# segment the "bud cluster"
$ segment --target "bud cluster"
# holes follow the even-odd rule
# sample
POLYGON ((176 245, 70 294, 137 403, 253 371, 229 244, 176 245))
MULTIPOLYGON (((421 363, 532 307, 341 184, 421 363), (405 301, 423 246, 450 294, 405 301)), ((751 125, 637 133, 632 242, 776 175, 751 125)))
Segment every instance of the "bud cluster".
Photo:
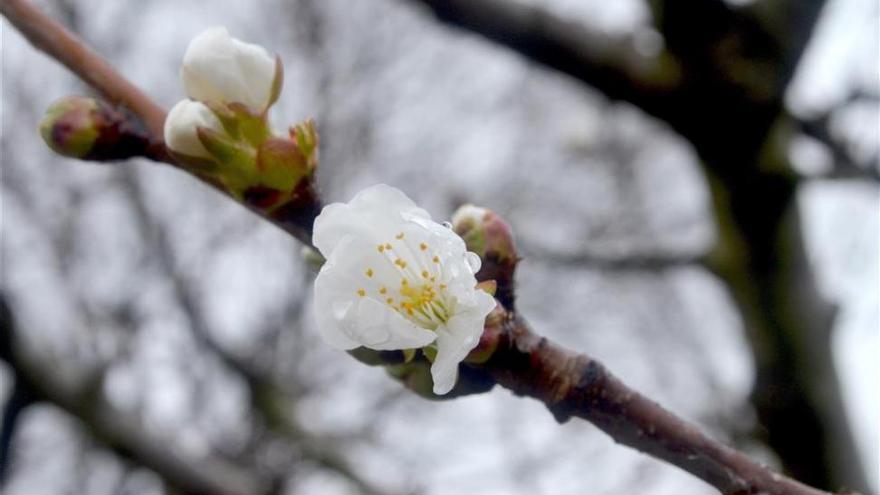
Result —
POLYGON ((272 210, 290 201, 299 186, 312 177, 317 164, 318 136, 313 122, 309 121, 293 126, 285 137, 275 135, 268 120, 268 111, 278 98, 283 83, 283 71, 279 56, 272 57, 262 47, 233 39, 224 27, 215 27, 204 32, 192 40, 184 56, 181 76, 188 98, 179 102, 171 109, 165 123, 164 138, 171 155, 194 172, 218 184, 234 196, 262 210, 272 210))

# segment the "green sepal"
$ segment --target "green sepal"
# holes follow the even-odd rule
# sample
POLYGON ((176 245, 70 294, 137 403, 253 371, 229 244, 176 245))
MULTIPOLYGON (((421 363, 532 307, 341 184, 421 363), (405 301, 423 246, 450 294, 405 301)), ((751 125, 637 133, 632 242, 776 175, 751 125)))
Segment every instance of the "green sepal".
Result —
POLYGON ((319 136, 316 129, 314 121, 311 118, 306 121, 291 127, 289 131, 291 139, 294 141, 305 159, 310 173, 317 167, 318 157, 319 136))
POLYGON ((240 198, 245 190, 259 183, 259 179, 254 162, 255 158, 252 151, 223 133, 208 128, 198 127, 197 132, 200 141, 215 160, 217 167, 209 173, 214 174, 230 193, 240 198))
POLYGON ((284 77, 283 76, 283 65, 280 56, 276 55, 275 60, 275 73, 270 90, 269 100, 266 104, 266 107, 261 111, 264 115, 268 110, 278 99, 282 90, 284 77))
POLYGON ((427 358, 429 362, 433 363, 437 355, 437 351, 436 344, 432 343, 427 346, 422 348, 423 355, 427 358))
POLYGON ((305 158, 295 143, 287 139, 271 138, 264 141, 258 149, 256 159, 256 166, 261 178, 261 184, 283 191, 291 191, 310 171, 305 158))
POLYGON ((236 141, 223 133, 209 128, 201 126, 197 128, 197 135, 199 140, 211 156, 218 162, 228 167, 234 167, 238 168, 253 160, 250 153, 236 141))
POLYGON ((237 126, 237 137, 244 139, 254 147, 258 147, 262 142, 271 137, 272 133, 266 121, 264 114, 254 114, 246 105, 239 103, 230 103, 226 105, 229 110, 234 112, 237 126))
POLYGON ((404 358, 406 363, 410 362, 414 359, 417 354, 417 349, 404 349, 403 352, 404 358))

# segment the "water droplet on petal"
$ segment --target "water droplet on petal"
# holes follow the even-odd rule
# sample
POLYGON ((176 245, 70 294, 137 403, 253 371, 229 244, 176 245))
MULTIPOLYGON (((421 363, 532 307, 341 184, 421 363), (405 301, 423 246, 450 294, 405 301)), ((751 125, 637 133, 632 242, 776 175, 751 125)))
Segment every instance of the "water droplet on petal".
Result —
POLYGON ((448 221, 444 221, 443 223, 442 221, 442 225, 448 229, 452 229, 452 223, 448 221))
POLYGON ((472 273, 477 273, 481 266, 482 262, 479 256, 472 252, 466 252, 465 257, 466 261, 471 269, 472 273))

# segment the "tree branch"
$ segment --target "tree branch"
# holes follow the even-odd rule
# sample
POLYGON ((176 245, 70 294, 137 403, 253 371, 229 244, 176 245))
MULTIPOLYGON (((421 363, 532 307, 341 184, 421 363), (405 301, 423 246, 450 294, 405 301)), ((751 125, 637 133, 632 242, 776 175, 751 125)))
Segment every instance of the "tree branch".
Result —
POLYGON ((113 104, 128 107, 142 119, 153 136, 162 136, 165 117, 165 112, 139 89, 120 74, 104 59, 89 48, 72 33, 55 21, 44 15, 29 2, 25 0, 3 0, 0 4, 0 13, 5 17, 37 48, 64 65, 98 91, 113 104))
POLYGON ((656 272, 670 269, 706 265, 705 255, 692 253, 666 253, 662 252, 626 254, 616 256, 597 253, 557 253, 542 249, 537 250, 525 248, 524 252, 531 252, 539 257, 544 262, 579 265, 600 270, 625 272, 630 271, 656 272))
POLYGON ((880 181, 880 168, 878 168, 878 157, 874 156, 866 159, 858 159, 845 144, 834 134, 831 124, 832 115, 830 111, 809 119, 798 119, 793 117, 795 124, 803 134, 816 140, 826 147, 830 153, 833 163, 830 171, 819 176, 823 178, 862 178, 880 181))
POLYGON ((708 437, 691 424, 677 417, 654 402, 631 389, 614 376, 599 362, 587 356, 567 350, 533 333, 524 320, 517 316, 510 316, 503 324, 498 350, 484 366, 493 379, 516 394, 532 397, 544 402, 560 423, 573 416, 586 419, 601 429, 618 442, 675 465, 707 482, 724 494, 734 495, 757 493, 781 495, 817 495, 827 493, 809 487, 781 475, 708 437))
MULTIPOLYGON (((676 417, 656 404, 625 386, 593 359, 563 349, 532 333, 521 318, 511 314, 503 318, 500 328, 486 330, 487 334, 497 336, 497 348, 491 359, 481 367, 463 366, 463 375, 499 383, 518 394, 533 397, 544 402, 561 422, 574 415, 592 422, 619 442, 671 463, 710 483, 724 494, 733 495, 762 492, 786 495, 814 495, 823 493, 782 476, 709 438, 685 421, 676 417)), ((555 24, 552 17, 539 17, 541 22, 527 21, 534 12, 516 7, 508 20, 519 28, 512 31, 501 29, 480 9, 473 11, 492 36, 500 39, 521 35, 529 39, 531 29, 549 36, 546 23, 555 24)), ((519 45, 526 53, 549 57, 548 62, 566 66, 572 59, 557 60, 543 51, 555 45, 532 39, 535 44, 519 45)), ((480 7, 502 5, 494 0, 475 1, 471 4, 480 7)), ((439 2, 429 2, 441 15, 450 15, 439 2)), ((467 9, 469 2, 453 1, 447 4, 467 9)), ((599 74, 614 80, 607 71, 600 69, 599 74)), ((598 61, 602 67, 600 59, 580 61, 586 65, 598 61)), ((572 27, 558 26, 564 33, 572 27)), ((81 67, 73 67, 75 73, 80 73, 81 67)))
POLYGON ((479 34, 495 42, 508 47, 530 59, 562 72, 595 87, 611 98, 632 102, 644 108, 654 108, 666 105, 665 99, 680 86, 681 73, 677 62, 665 51, 656 56, 644 55, 635 49, 632 42, 625 38, 614 38, 590 31, 581 24, 561 18, 540 7, 509 0, 411 0, 429 8, 439 20, 453 26, 479 34))
POLYGON ((14 382, 12 392, 8 400, 3 409, 2 420, 2 426, 0 426, 0 488, 3 488, 6 482, 11 463, 12 446, 17 425, 22 412, 35 402, 28 389, 24 387, 21 381, 15 375, 13 376, 14 382))
POLYGON ((185 494, 250 495, 264 493, 268 490, 267 484, 235 466, 216 460, 207 459, 200 462, 183 457, 167 445, 157 443, 144 433, 142 426, 129 422, 96 397, 94 385, 74 388, 44 367, 39 359, 27 352, 17 341, 13 318, 5 299, 0 294, 0 341, 10 343, 0 357, 7 362, 14 372, 19 384, 35 400, 49 402, 77 418, 83 426, 102 442, 124 456, 154 471, 168 483, 185 494))
MULTIPOLYGON (((75 35, 43 14, 26 0, 1 0, 0 13, 14 26, 37 48, 62 63, 107 99, 131 110, 135 116, 144 122, 153 139, 153 143, 146 158, 168 164, 186 170, 202 181, 228 196, 227 192, 216 183, 199 174, 187 169, 172 158, 165 147, 162 138, 166 112, 119 73, 97 53, 75 35)), ((283 206, 268 214, 253 205, 245 204, 248 209, 267 219, 305 244, 311 246, 311 220, 320 210, 321 206, 317 201, 317 194, 308 183, 297 195, 298 199, 283 206)))
POLYGON ((165 228, 151 217, 137 177, 128 169, 122 179, 125 194, 134 209, 136 219, 147 236, 153 239, 155 254, 163 275, 170 280, 176 298, 187 321, 189 330, 198 342, 216 356, 230 370, 239 375, 247 387, 254 412, 273 434, 295 444, 307 459, 347 479, 364 495, 377 495, 384 492, 360 475, 339 452, 327 445, 327 441, 308 432, 287 412, 278 399, 285 396, 271 376, 227 350, 216 341, 199 305, 195 292, 178 267, 176 257, 165 228))
MULTIPOLYGON (((737 267, 752 293, 749 297, 737 297, 756 363, 757 375, 753 398, 762 425, 768 429, 767 442, 780 455, 786 468, 800 478, 824 487, 848 485, 865 491, 868 485, 857 461, 858 452, 849 432, 840 396, 815 369, 836 376, 827 349, 832 321, 826 317, 828 303, 811 295, 820 294, 810 267, 786 262, 792 251, 804 251, 802 232, 791 231, 796 184, 786 154, 772 148, 770 128, 784 115, 784 95, 823 7, 825 0, 759 0, 741 8, 719 0, 653 0, 655 16, 676 68, 674 82, 657 92, 632 83, 625 66, 605 63, 602 57, 579 56, 579 52, 590 53, 591 48, 579 42, 578 35, 560 36, 527 17, 529 12, 542 21, 546 16, 514 2, 499 0, 418 0, 433 9, 442 21, 469 30, 580 80, 614 98, 623 98, 665 121, 694 146, 710 179, 720 181, 728 195, 718 215, 731 215, 730 226, 743 241, 739 246, 719 246, 725 253, 741 248, 746 261, 737 267), (826 340, 817 347, 812 341, 814 332, 826 340), (794 280, 811 286, 788 284, 794 280)), ((557 25, 565 33, 565 23, 557 25)))

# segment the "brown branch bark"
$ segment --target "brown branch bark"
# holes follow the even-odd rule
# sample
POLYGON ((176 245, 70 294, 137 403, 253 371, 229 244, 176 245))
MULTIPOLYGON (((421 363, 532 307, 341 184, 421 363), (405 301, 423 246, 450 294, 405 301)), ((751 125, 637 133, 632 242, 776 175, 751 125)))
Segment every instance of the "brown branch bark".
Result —
POLYGON ((44 15, 29 2, 24 0, 1 0, 0 11, 33 45, 64 65, 115 105, 122 105, 132 110, 142 119, 153 136, 162 136, 165 117, 165 111, 157 105, 138 88, 115 70, 107 61, 90 49, 60 24, 44 15))
MULTIPOLYGON (((162 136, 166 112, 113 68, 110 64, 75 35, 43 14, 26 0, 1 0, 0 13, 37 48, 65 65, 109 101, 127 108, 145 124, 153 139, 153 144, 144 157, 193 172, 171 158, 164 145, 162 136)), ((250 210, 267 219, 305 244, 311 247, 311 220, 322 209, 312 183, 304 183, 297 193, 297 200, 288 203, 268 215, 253 205, 243 204, 250 210)), ((193 173, 195 177, 221 192, 228 195, 222 187, 201 175, 193 173)))
MULTIPOLYGON (((597 362, 585 356, 569 352, 532 333, 520 318, 512 317, 505 320, 504 331, 499 334, 499 347, 491 360, 479 372, 488 372, 491 379, 521 395, 527 395, 543 401, 560 421, 574 415, 591 421, 619 442, 676 465, 713 485, 723 493, 733 495, 761 492, 788 495, 808 495, 826 493, 808 487, 785 477, 712 440, 687 423, 627 387, 608 372, 597 362)), ((525 10, 505 19, 522 28, 536 25, 527 18, 535 12, 525 10)), ((530 35, 527 30, 504 31, 502 23, 492 35, 497 39, 530 35)), ((470 2, 429 2, 440 15, 450 15, 442 9, 443 5, 455 5, 466 9, 470 2)), ((546 26, 553 25, 552 18, 539 17, 543 35, 549 35, 546 26)), ((616 81, 613 70, 600 70, 598 75, 616 81)), ((498 2, 474 1, 473 6, 498 6, 498 2)), ((74 65, 71 69, 79 75, 90 64, 74 65)), ((112 86, 115 78, 103 78, 95 82, 112 86)), ((4 4, 4 15, 14 15, 17 11, 4 4)), ((38 23, 44 29, 57 29, 52 23, 38 23)), ((490 21, 486 11, 477 11, 483 21, 490 21)), ((580 61, 586 66, 595 61, 588 58, 580 61)), ((526 44, 522 48, 527 55, 532 45, 526 44)), ((624 81, 633 92, 637 86, 624 81)), ((13 17, 12 24, 19 25, 19 20, 13 17)), ((542 50, 556 45, 540 45, 542 50)), ((561 65, 551 58, 547 63, 561 65)), ((114 90, 98 86, 99 90, 114 90)), ((572 31, 570 26, 562 31, 572 31)))
POLYGON ((567 350, 532 332, 524 320, 514 316, 505 321, 498 349, 485 367, 493 379, 516 394, 532 397, 543 401, 561 423, 573 416, 589 420, 618 442, 675 465, 714 486, 723 494, 733 495, 760 493, 780 495, 819 495, 827 492, 814 489, 776 473, 762 465, 710 438, 693 425, 677 417, 654 402, 628 387, 613 375, 599 362, 587 356, 567 350))

